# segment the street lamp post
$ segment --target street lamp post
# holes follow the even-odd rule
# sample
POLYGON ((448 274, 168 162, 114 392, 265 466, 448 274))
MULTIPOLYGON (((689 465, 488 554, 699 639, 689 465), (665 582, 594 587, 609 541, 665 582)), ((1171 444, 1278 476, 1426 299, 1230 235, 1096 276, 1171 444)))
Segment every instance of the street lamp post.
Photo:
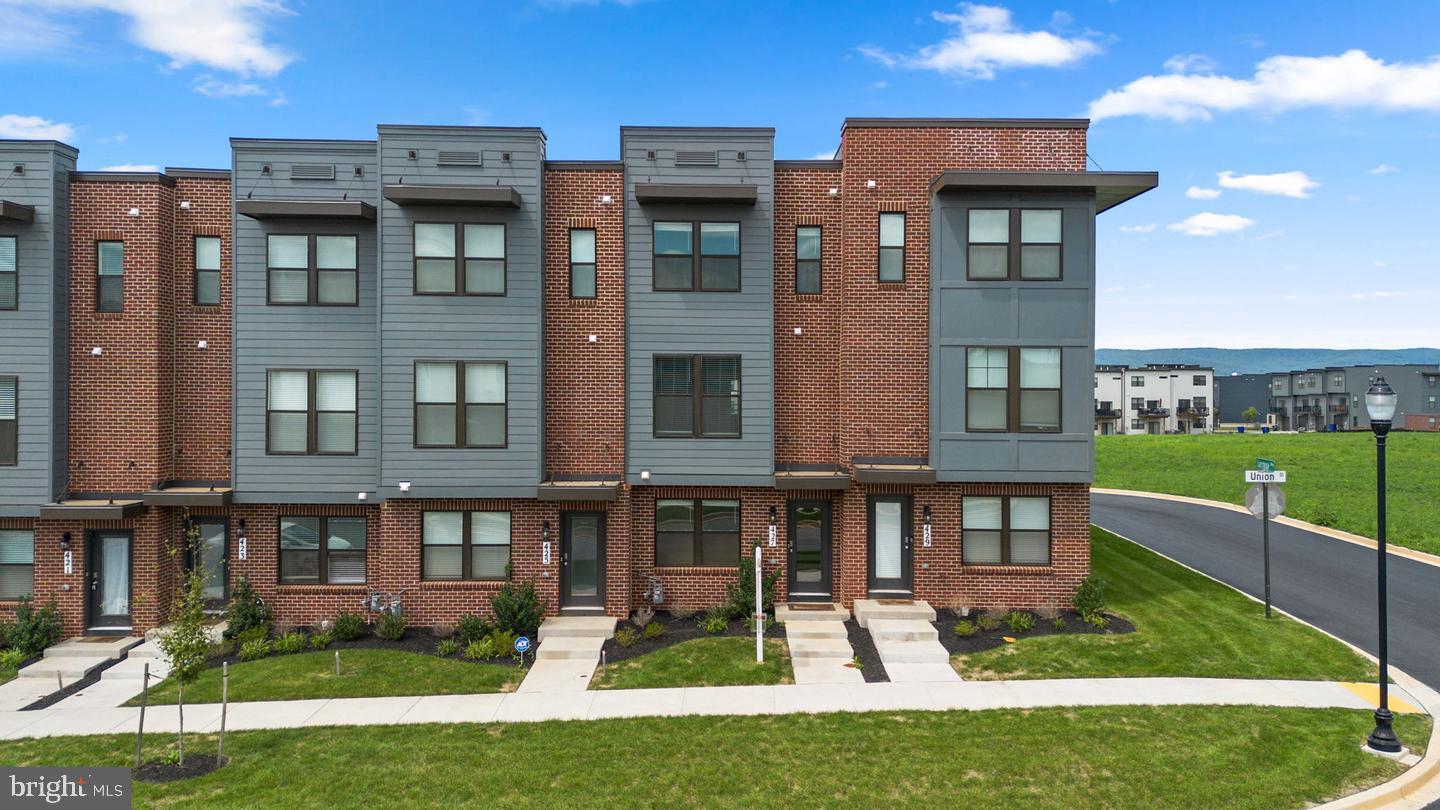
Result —
POLYGON ((1379 705, 1374 714, 1376 724, 1367 741, 1367 746, 1375 751, 1390 754, 1400 753, 1403 749, 1393 729, 1393 715, 1388 706, 1387 556, 1386 547, 1386 486, 1385 455, 1386 439, 1391 427, 1398 397, 1382 376, 1378 376, 1365 394, 1367 413, 1376 438, 1377 456, 1377 553, 1378 605, 1379 705))

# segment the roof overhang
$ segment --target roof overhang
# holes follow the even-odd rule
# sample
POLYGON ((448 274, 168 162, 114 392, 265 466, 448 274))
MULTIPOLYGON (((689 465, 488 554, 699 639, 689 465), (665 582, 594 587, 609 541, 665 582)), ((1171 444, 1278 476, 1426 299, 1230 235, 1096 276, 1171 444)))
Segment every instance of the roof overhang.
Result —
POLYGON ((987 190, 1085 190, 1094 192, 1096 199, 1096 213, 1101 213, 1158 186, 1158 172, 1024 172, 948 170, 941 173, 931 184, 930 193, 987 190))
POLYGON ((921 463, 898 463, 864 462, 856 461, 853 465, 853 477, 856 482, 870 484, 906 484, 911 485, 932 484, 937 481, 936 471, 930 465, 921 463))
POLYGON ((435 186, 398 184, 385 186, 383 192, 386 199, 403 206, 466 206, 520 208, 522 201, 520 193, 512 186, 498 185, 474 186, 435 186))
POLYGON ((775 488, 781 490, 804 491, 827 491, 848 489, 851 477, 837 466, 828 466, 823 468, 803 469, 805 468, 777 469, 774 474, 775 488))
POLYGON ((376 221, 375 206, 362 201, 336 200, 242 200, 236 203, 236 210, 239 214, 258 220, 289 219, 318 219, 376 221))
POLYGON ((173 484, 146 491, 142 496, 144 503, 148 506, 228 506, 231 502, 234 490, 230 485, 191 485, 173 484))
POLYGON ((96 499, 73 499, 63 500, 41 506, 39 517, 45 520, 123 520, 137 517, 146 510, 146 503, 140 499, 98 498, 96 499))
POLYGON ((34 207, 6 200, 0 199, 0 220, 24 223, 31 223, 34 219, 34 207))
POLYGON ((541 483, 537 487, 537 499, 545 501, 612 501, 617 500, 621 482, 616 480, 554 480, 541 483))
POLYGON ((635 196, 640 203, 724 204, 747 205, 753 206, 757 199, 757 186, 753 184, 665 184, 645 183, 635 185, 635 196))

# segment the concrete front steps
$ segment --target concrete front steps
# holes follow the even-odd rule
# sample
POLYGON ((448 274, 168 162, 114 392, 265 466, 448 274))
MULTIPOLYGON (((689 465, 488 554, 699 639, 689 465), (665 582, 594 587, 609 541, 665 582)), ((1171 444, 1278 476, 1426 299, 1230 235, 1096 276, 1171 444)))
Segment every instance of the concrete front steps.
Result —
POLYGON ((57 677, 66 685, 86 677, 90 672, 112 660, 123 657, 128 650, 142 643, 142 638, 126 636, 122 637, 88 637, 74 638, 55 645, 45 650, 42 660, 21 669, 18 674, 18 678, 42 678, 55 685, 57 677))
POLYGON ((545 619, 537 633, 539 644, 535 653, 535 662, 516 691, 522 692, 565 692, 584 691, 588 688, 605 641, 613 635, 616 622, 615 618, 599 614, 589 615, 562 615, 545 619))
MULTIPOLYGON (((128 649, 122 660, 101 672, 99 681, 70 696, 59 704, 62 708, 114 708, 140 694, 144 687, 144 679, 147 663, 149 667, 150 684, 152 688, 169 675, 170 669, 168 661, 158 642, 168 629, 169 625, 147 631, 143 642, 128 649)), ((222 621, 206 626, 206 636, 213 645, 222 642, 227 623, 222 621)))
POLYGON ((938 631, 934 625, 935 612, 926 602, 919 600, 866 600, 856 600, 855 613, 859 624, 869 631, 891 682, 958 682, 960 678, 949 663, 949 654, 938 640, 938 631))
POLYGON ((855 657, 844 622, 849 619, 849 612, 836 603, 821 609, 794 607, 790 605, 776 605, 776 618, 784 623, 796 684, 864 683, 861 671, 849 665, 855 657))

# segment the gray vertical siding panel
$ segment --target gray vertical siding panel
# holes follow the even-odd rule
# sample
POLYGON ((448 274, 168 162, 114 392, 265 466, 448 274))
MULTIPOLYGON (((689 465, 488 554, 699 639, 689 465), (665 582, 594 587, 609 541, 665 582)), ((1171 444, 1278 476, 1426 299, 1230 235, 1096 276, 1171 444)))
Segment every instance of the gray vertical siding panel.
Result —
POLYGON ((400 206, 382 198, 380 212, 382 309, 379 334, 383 359, 381 492, 386 498, 398 494, 397 482, 410 481, 412 497, 533 497, 541 475, 543 294, 542 189, 545 148, 543 132, 530 128, 380 126, 381 184, 438 185, 510 185, 522 196, 519 209, 458 206, 400 206), (508 442, 505 448, 422 449, 414 447, 413 401, 414 362, 428 359, 447 361, 506 361, 508 376, 508 442), (418 222, 504 223, 506 227, 507 293, 503 296, 416 296, 413 291, 413 223, 418 222), (440 165, 436 158, 440 150, 481 152, 480 166, 440 165))
MULTIPOLYGON (((379 365, 374 348, 377 316, 377 241, 375 224, 369 222, 328 220, 260 221, 234 214, 234 473, 237 501, 292 503, 320 502, 355 503, 359 492, 374 496, 379 454, 379 365), (266 454, 266 371, 279 368, 298 369, 357 369, 358 444, 356 456, 295 456, 266 454), (266 235, 274 233, 358 236, 358 307, 267 306, 266 301, 266 235)), ((233 145, 233 193, 235 199, 335 200, 346 199, 375 203, 378 195, 375 142, 335 141, 232 141, 233 145), (293 164, 334 164, 335 180, 290 180, 289 167, 293 164), (272 166, 270 177, 261 176, 262 165, 272 166), (364 177, 353 177, 354 166, 363 167, 364 177)))
POLYGON ((639 485, 641 470, 651 471, 651 484, 738 485, 768 486, 773 483, 774 445, 773 340, 773 132, 769 130, 681 130, 636 128, 622 130, 622 159, 626 165, 627 425, 627 479, 639 485), (741 356, 742 436, 737 439, 659 439, 653 435, 653 357, 658 354, 737 354, 741 356), (741 292, 709 292, 656 292, 652 290, 653 221, 670 220, 741 221, 741 292), (641 205, 635 198, 635 183, 753 184, 758 188, 756 205, 641 205), (713 150, 719 153, 718 167, 675 167, 676 150, 713 150), (746 161, 737 161, 738 151, 746 152, 746 161))
POLYGON ((53 372, 51 438, 51 499, 65 495, 68 487, 68 462, 69 320, 69 254, 71 173, 75 167, 74 156, 66 156, 57 165, 52 184, 53 247, 52 344, 50 361, 53 372))

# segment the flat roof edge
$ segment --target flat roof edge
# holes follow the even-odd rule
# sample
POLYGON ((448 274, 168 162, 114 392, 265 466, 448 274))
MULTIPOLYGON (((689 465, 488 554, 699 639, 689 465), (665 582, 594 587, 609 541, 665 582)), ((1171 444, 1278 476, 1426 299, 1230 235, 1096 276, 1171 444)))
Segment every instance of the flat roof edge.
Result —
POLYGON ((127 183, 156 183, 172 187, 174 186, 174 179, 161 172, 141 172, 75 171, 70 173, 71 182, 104 182, 127 183))
POLYGON ((542 127, 532 126, 498 126, 476 125, 437 125, 415 124, 378 124, 376 130, 382 134, 388 131, 395 132, 454 132, 477 133, 490 132, 510 134, 523 133, 538 135, 542 140, 547 139, 542 127))
POLYGON ((805 169, 828 170, 838 170, 843 168, 843 161, 839 160, 809 159, 785 159, 774 161, 774 169, 805 169))
POLYGON ((227 169, 190 168, 182 167, 165 167, 163 173, 173 178, 186 179, 230 179, 231 171, 227 169))
POLYGON ((71 157, 76 157, 79 153, 79 149, 65 142, 51 139, 22 139, 0 138, 0 145, 9 144, 36 146, 48 146, 56 148, 59 151, 64 151, 69 153, 71 157))
POLYGON ((550 170, 558 170, 581 171, 590 170, 594 171, 603 170, 624 170, 624 161, 614 160, 545 160, 543 169, 550 170))
POLYGON ((1024 128, 1047 129, 1088 129, 1090 119, 1078 118, 979 118, 905 117, 853 117, 844 119, 841 129, 852 128, 1024 128))

